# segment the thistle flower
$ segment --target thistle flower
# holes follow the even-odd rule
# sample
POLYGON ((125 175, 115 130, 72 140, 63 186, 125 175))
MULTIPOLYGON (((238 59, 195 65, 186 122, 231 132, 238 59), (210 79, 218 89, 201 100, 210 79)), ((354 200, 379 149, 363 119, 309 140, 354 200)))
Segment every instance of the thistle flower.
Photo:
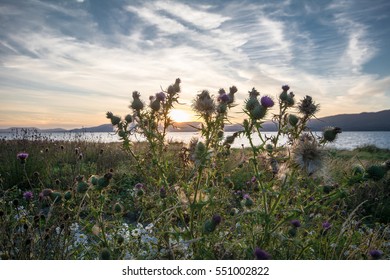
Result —
POLYGON ((324 230, 325 231, 329 230, 332 226, 331 223, 330 223, 327 221, 326 221, 322 223, 322 227, 324 230))
POLYGON ((228 95, 229 99, 228 104, 230 104, 234 103, 234 94, 239 90, 234 86, 233 86, 229 88, 229 93, 228 95))
POLYGON ((317 171, 322 165, 323 151, 314 138, 307 134, 304 134, 295 144, 293 149, 294 159, 300 168, 305 170, 310 175, 317 171))
POLYGON ((163 187, 161 187, 159 192, 160 194, 160 198, 164 199, 165 198, 167 197, 167 192, 165 188, 163 187))
POLYGON ((287 92, 290 88, 288 85, 283 85, 282 88, 283 91, 287 92))
POLYGON ((340 127, 326 127, 323 133, 323 138, 325 141, 332 142, 336 139, 337 135, 338 134, 342 132, 340 127))
POLYGON ((214 216, 213 214, 212 220, 215 225, 219 225, 221 222, 222 221, 222 217, 220 215, 216 214, 214 216))
POLYGON ((21 152, 17 154, 17 159, 19 159, 23 165, 25 163, 27 158, 28 158, 29 154, 24 152, 21 152))
POLYGON ((160 100, 156 99, 154 99, 150 104, 151 109, 156 112, 160 110, 161 107, 160 100))
POLYGON ((372 258, 372 259, 377 260, 379 260, 381 257, 383 253, 382 251, 378 250, 370 250, 369 253, 372 258))
POLYGON ((269 260, 271 259, 271 255, 267 252, 259 248, 257 248, 254 250, 254 254, 257 260, 269 260))
POLYGON ((129 106, 133 109, 137 111, 138 111, 142 110, 144 106, 141 100, 140 99, 140 93, 136 91, 135 90, 132 94, 133 98, 133 101, 131 105, 129 106))
POLYGON ((262 106, 264 106, 266 108, 270 108, 274 106, 274 102, 272 98, 268 96, 264 96, 260 99, 262 100, 260 101, 262 106))
POLYGON ((125 121, 128 123, 131 123, 133 120, 132 116, 129 114, 128 113, 125 117, 125 121))
POLYGON ((249 93, 249 97, 252 98, 258 98, 256 97, 260 95, 260 94, 255 88, 251 88, 253 89, 247 93, 249 93))
POLYGON ((291 223, 292 226, 296 228, 302 227, 301 226, 301 224, 299 220, 292 220, 291 223))
POLYGON ((161 101, 159 102, 164 102, 166 98, 165 93, 163 92, 158 92, 160 93, 156 93, 156 95, 155 95, 157 100, 161 101))
POLYGON ((290 125, 294 127, 298 124, 299 120, 299 119, 296 115, 292 114, 289 114, 288 117, 288 121, 290 125))
POLYGON ((228 95, 225 93, 221 94, 218 98, 218 100, 219 102, 228 103, 230 99, 228 95))
POLYGON ((215 105, 214 101, 207 90, 203 90, 200 94, 199 93, 194 101, 193 106, 195 110, 196 111, 201 114, 210 115, 215 112, 215 105))
POLYGON ((26 201, 28 201, 32 200, 33 196, 33 193, 31 191, 27 191, 23 193, 23 196, 26 201))
POLYGON ((298 105, 299 112, 306 116, 311 116, 315 114, 319 109, 319 105, 315 103, 312 99, 312 97, 307 95, 304 99, 302 99, 298 105))

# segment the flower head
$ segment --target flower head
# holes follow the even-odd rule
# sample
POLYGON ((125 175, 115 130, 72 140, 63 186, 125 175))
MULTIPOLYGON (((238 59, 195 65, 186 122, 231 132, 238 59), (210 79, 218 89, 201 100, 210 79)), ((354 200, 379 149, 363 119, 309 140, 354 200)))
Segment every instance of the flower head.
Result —
POLYGON ((332 226, 331 223, 327 222, 329 221, 324 221, 326 222, 322 223, 322 226, 325 231, 329 230, 332 226))
POLYGON ((198 94, 194 101, 193 106, 195 110, 196 111, 201 114, 210 115, 215 112, 215 105, 214 101, 211 97, 209 92, 207 90, 203 90, 200 94, 198 94))
POLYGON ((271 255, 267 252, 259 248, 257 248, 254 250, 254 254, 257 260, 267 260, 271 259, 271 255))
POLYGON ((23 195, 24 199, 28 201, 32 200, 33 196, 33 193, 31 191, 27 191, 23 193, 23 195))
POLYGON ((160 101, 160 102, 164 102, 166 97, 164 92, 158 92, 160 93, 156 93, 156 99, 160 101))
POLYGON ((370 250, 369 253, 372 258, 372 259, 376 260, 380 259, 383 253, 382 251, 378 250, 370 250))
POLYGON ((212 220, 215 225, 217 225, 221 223, 222 219, 222 217, 220 215, 216 214, 214 216, 213 214, 212 220))
POLYGON ((306 116, 311 116, 315 114, 319 109, 319 105, 317 104, 313 101, 311 96, 307 96, 303 99, 302 99, 298 105, 299 112, 306 116))
POLYGON ((282 90, 287 92, 290 88, 288 85, 283 85, 282 88, 282 90))
POLYGON ((27 158, 28 158, 29 154, 24 152, 21 152, 17 154, 17 159, 19 159, 23 165, 25 163, 27 158))
POLYGON ((266 108, 270 108, 274 106, 274 102, 272 98, 268 96, 263 96, 260 101, 261 101, 261 105, 265 107, 266 108))
POLYGON ((305 134, 295 143, 293 151, 295 162, 310 175, 317 171, 322 165, 323 151, 315 139, 309 135, 305 134))
POLYGON ((301 224, 299 220, 292 220, 291 223, 292 226, 296 228, 301 227, 301 224))

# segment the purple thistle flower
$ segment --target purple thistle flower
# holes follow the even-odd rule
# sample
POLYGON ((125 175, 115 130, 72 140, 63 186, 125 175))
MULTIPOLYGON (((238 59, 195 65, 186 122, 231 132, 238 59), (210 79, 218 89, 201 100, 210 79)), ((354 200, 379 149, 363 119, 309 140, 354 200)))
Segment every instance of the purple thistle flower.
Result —
POLYGON ((249 195, 250 194, 244 194, 243 197, 243 199, 247 199, 247 200, 251 199, 249 195))
POLYGON ((31 191, 27 191, 23 193, 23 196, 25 200, 30 201, 33 197, 33 193, 31 191))
POLYGON ((28 158, 29 154, 24 152, 21 152, 17 154, 17 159, 19 159, 23 165, 25 163, 27 158, 28 158))
POLYGON ((274 106, 274 102, 271 97, 267 96, 263 96, 260 101, 261 101, 261 105, 265 107, 266 108, 270 108, 274 106))
POLYGON ((137 183, 135 186, 136 189, 139 190, 143 189, 144 188, 144 184, 140 183, 137 183))
POLYGON ((299 220, 292 220, 291 223, 291 225, 295 227, 296 228, 302 227, 301 226, 301 224, 299 220))
POLYGON ((218 101, 225 103, 229 102, 230 98, 226 93, 221 94, 218 98, 218 101))
POLYGON ((156 99, 160 101, 161 102, 165 101, 165 99, 166 97, 164 92, 158 92, 160 93, 156 93, 156 99))
POLYGON ((271 259, 271 255, 265 251, 259 248, 256 248, 254 252, 254 254, 257 260, 267 260, 271 259))
POLYGON ((221 223, 222 219, 220 215, 216 214, 214 216, 213 214, 212 220, 215 225, 217 225, 221 223))
POLYGON ((383 252, 379 250, 370 250, 369 253, 372 258, 372 259, 377 260, 381 258, 383 252))
POLYGON ((283 91, 287 92, 290 88, 288 85, 283 85, 282 87, 283 91))
POLYGON ((332 226, 327 220, 326 222, 322 223, 322 226, 325 231, 330 229, 332 226))
POLYGON ((256 177, 254 175, 251 179, 251 182, 254 183, 256 182, 256 177))

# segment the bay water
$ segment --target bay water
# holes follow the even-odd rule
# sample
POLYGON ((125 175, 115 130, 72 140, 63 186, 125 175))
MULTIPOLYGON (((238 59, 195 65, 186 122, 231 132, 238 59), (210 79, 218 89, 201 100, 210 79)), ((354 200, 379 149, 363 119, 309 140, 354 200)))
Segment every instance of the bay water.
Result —
MULTIPOLYGON (((119 137, 114 133, 104 132, 95 132, 93 133, 87 132, 76 133, 72 132, 46 133, 34 132, 27 132, 25 133, 0 133, 0 140, 24 139, 33 140, 66 141, 79 141, 100 142, 107 143, 120 141, 119 137)), ((327 144, 327 147, 339 149, 352 150, 358 147, 369 145, 373 145, 379 148, 390 149, 390 131, 346 131, 339 134, 335 142, 327 144)), ((166 140, 171 141, 189 143, 192 138, 200 138, 199 132, 169 132, 166 140)), ((249 147, 249 142, 246 137, 237 138, 232 145, 233 148, 249 147)), ((132 141, 143 141, 144 139, 139 135, 132 135, 132 141)), ((263 132, 263 137, 269 137, 277 134, 276 132, 263 132)), ((261 139, 255 134, 253 134, 253 140, 255 144, 259 144, 261 139)), ((287 137, 281 137, 279 143, 281 145, 287 142, 287 137)), ((226 132, 225 137, 233 134, 233 132, 226 132)), ((321 132, 314 132, 315 135, 321 136, 321 132)))

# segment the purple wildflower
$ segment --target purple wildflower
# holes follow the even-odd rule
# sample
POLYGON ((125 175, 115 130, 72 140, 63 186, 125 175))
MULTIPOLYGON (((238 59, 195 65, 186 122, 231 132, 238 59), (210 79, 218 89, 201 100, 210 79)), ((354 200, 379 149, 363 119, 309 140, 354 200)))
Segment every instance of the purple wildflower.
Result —
POLYGON ((369 253, 372 258, 372 259, 377 260, 381 258, 383 252, 379 250, 370 250, 369 253))
POLYGON ((249 195, 250 194, 244 194, 243 197, 243 199, 247 199, 247 200, 251 199, 249 195))
POLYGON ((261 105, 265 107, 265 108, 269 108, 274 106, 274 102, 271 97, 267 96, 263 96, 261 99, 261 105))
POLYGON ((290 88, 288 85, 283 85, 282 87, 283 91, 287 92, 290 88))
POLYGON ((27 158, 28 158, 29 154, 24 152, 21 152, 17 154, 17 159, 19 159, 23 165, 25 163, 27 158))
POLYGON ((265 251, 259 248, 256 248, 254 252, 254 254, 257 260, 267 260, 271 259, 271 255, 265 251))
POLYGON ((291 223, 292 226, 296 228, 302 227, 301 226, 301 224, 299 220, 292 220, 291 223))
POLYGON ((156 93, 156 99, 160 101, 160 102, 164 102, 166 97, 164 92, 158 92, 160 93, 156 93))
POLYGON ((33 196, 33 193, 31 191, 27 191, 23 193, 23 195, 24 199, 28 201, 32 200, 33 196))
POLYGON ((230 98, 226 93, 221 94, 218 98, 218 101, 225 103, 229 102, 230 98))
POLYGON ((254 183, 256 182, 256 177, 254 175, 251 179, 251 182, 254 183))
POLYGON ((220 215, 216 214, 214 216, 213 214, 212 220, 215 225, 217 225, 221 223, 222 219, 220 215))
POLYGON ((137 183, 135 186, 136 189, 139 190, 144 188, 144 184, 140 183, 137 183))
POLYGON ((325 231, 330 229, 332 226, 327 220, 326 222, 322 223, 322 226, 325 231))

